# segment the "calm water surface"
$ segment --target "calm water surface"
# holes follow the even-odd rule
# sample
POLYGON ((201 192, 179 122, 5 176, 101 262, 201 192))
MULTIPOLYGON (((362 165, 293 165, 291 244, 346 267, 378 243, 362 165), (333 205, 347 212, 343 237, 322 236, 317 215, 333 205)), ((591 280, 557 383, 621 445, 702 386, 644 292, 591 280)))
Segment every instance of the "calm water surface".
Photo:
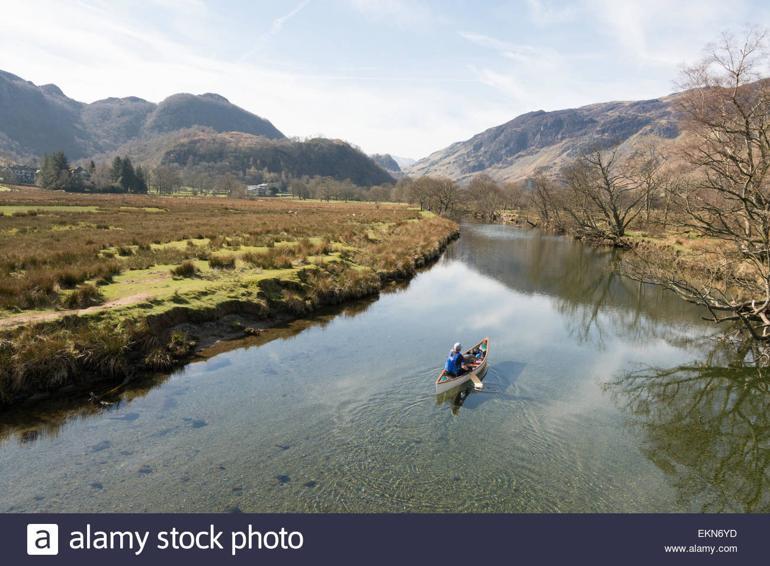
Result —
POLYGON ((343 313, 277 330, 273 341, 242 346, 189 366, 152 386, 128 392, 117 406, 34 414, 0 423, 0 511, 388 511, 571 512, 767 511, 770 453, 767 387, 748 370, 718 367, 722 357, 701 312, 658 289, 639 285, 612 272, 613 252, 587 248, 568 240, 501 226, 468 226, 440 261, 405 287, 343 313), (467 344, 491 336, 491 364, 484 391, 436 398, 432 380, 453 341, 467 344))

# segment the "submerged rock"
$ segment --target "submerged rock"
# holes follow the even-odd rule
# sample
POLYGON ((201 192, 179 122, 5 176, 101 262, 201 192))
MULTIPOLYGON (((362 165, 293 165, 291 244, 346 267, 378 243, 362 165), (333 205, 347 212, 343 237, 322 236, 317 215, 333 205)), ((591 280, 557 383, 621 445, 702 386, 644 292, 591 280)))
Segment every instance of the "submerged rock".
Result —
POLYGON ((192 428, 196 428, 195 429, 204 427, 208 425, 207 421, 203 419, 185 417, 184 420, 190 424, 192 428))
POLYGON ((280 486, 282 486, 288 484, 291 480, 290 476, 285 474, 281 474, 283 475, 278 475, 274 478, 278 480, 280 486))
POLYGON ((90 452, 99 452, 107 449, 111 447, 112 446, 110 441, 106 440, 105 440, 98 443, 90 448, 90 452))

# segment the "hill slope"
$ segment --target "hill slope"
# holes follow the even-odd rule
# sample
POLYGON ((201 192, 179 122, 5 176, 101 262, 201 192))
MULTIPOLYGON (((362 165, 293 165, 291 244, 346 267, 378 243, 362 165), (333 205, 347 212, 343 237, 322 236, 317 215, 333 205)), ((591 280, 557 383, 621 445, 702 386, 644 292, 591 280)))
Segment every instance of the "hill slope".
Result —
POLYGON ((163 149, 161 163, 190 167, 211 164, 209 169, 225 170, 238 175, 246 175, 249 170, 266 170, 272 173, 285 173, 292 177, 307 176, 333 177, 338 180, 348 179, 361 187, 394 182, 393 178, 367 156, 343 141, 319 138, 301 142, 284 139, 276 140, 239 132, 213 133, 209 131, 189 132, 184 138, 174 140, 172 144, 163 149))
POLYGON ((539 172, 552 173, 585 150, 595 147, 607 148, 619 145, 622 151, 630 149, 647 140, 653 140, 666 146, 676 144, 681 132, 673 105, 676 95, 644 101, 598 103, 579 108, 547 112, 541 110, 521 115, 506 123, 489 129, 465 141, 455 143, 411 165, 406 172, 411 176, 430 175, 445 175, 460 181, 465 181, 478 174, 485 173, 500 181, 514 181, 527 178, 539 172))
POLYGON ((106 99, 87 104, 69 98, 55 85, 37 86, 10 73, 0 71, 0 157, 20 161, 33 159, 44 153, 61 150, 74 160, 113 151, 127 143, 148 140, 157 135, 195 127, 207 127, 217 132, 238 131, 274 139, 286 137, 267 120, 234 105, 222 96, 209 93, 201 95, 176 94, 157 104, 134 97, 106 99))
POLYGON ((61 148, 66 148, 81 155, 93 149, 89 134, 83 124, 80 115, 84 105, 67 97, 54 85, 37 86, 9 73, 0 71, 0 155, 20 160, 45 152, 49 152, 61 148))
POLYGON ((395 178, 399 178, 403 177, 403 173, 397 161, 389 154, 373 154, 368 156, 379 166, 395 178))

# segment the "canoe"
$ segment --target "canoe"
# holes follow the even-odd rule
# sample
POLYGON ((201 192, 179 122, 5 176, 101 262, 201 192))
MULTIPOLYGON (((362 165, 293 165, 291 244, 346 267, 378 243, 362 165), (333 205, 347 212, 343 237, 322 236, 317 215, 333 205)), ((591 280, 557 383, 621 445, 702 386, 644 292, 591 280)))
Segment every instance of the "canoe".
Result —
POLYGON ((471 352, 484 345, 486 352, 479 364, 472 369, 458 376, 454 377, 446 373, 443 369, 435 381, 436 394, 440 394, 456 387, 471 380, 475 383, 480 381, 485 374, 488 366, 489 352, 489 338, 484 338, 483 340, 465 352, 463 356, 471 356, 471 352))

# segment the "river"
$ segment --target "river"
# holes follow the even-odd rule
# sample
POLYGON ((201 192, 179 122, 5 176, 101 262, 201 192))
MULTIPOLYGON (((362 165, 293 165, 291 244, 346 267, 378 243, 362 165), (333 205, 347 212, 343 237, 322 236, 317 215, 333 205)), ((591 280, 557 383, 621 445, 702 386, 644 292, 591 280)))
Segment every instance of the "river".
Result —
POLYGON ((0 421, 0 512, 178 511, 320 512, 608 512, 768 511, 770 454, 767 380, 759 379, 754 370, 729 366, 702 312, 665 291, 621 277, 612 269, 616 251, 586 247, 568 239, 502 226, 468 225, 439 261, 404 286, 347 309, 272 331, 128 392, 114 406, 49 409, 0 421), (469 345, 490 336, 490 366, 483 391, 436 398, 433 381, 453 341, 469 345))

